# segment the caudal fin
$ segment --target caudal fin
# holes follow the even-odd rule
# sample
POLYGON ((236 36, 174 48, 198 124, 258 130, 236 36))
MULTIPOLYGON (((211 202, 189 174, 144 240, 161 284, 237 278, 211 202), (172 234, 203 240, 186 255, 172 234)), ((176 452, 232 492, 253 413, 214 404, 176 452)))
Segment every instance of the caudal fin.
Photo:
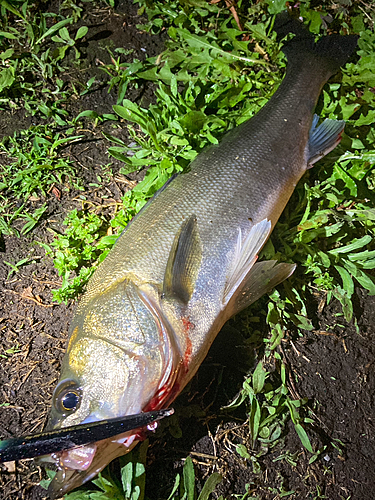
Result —
POLYGON ((293 38, 285 43, 282 49, 288 58, 289 63, 295 62, 299 64, 305 62, 307 55, 316 59, 318 59, 323 69, 327 71, 329 75, 335 74, 341 66, 345 64, 350 56, 354 51, 357 45, 358 35, 341 36, 336 34, 325 36, 316 42, 313 34, 309 32, 301 22, 293 18, 286 11, 276 16, 274 27, 278 40, 281 40, 289 34, 295 34, 293 38))

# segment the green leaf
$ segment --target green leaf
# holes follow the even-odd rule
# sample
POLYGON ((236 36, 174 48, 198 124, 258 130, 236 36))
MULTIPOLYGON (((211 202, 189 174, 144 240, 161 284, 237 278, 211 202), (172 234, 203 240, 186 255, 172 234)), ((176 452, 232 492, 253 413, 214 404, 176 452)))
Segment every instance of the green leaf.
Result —
POLYGON ((357 261, 361 261, 365 262, 365 261, 374 259, 375 257, 375 250, 371 251, 365 250, 366 251, 359 252, 352 254, 348 255, 348 258, 352 261, 356 262, 357 261))
POLYGON ((5 51, 0 53, 0 59, 3 61, 11 58, 14 52, 14 49, 10 48, 6 50, 5 51))
POLYGON ((195 492, 195 475, 194 468, 192 460, 190 456, 189 455, 186 459, 185 464, 183 468, 183 474, 184 486, 185 492, 187 496, 186 500, 194 500, 195 492))
POLYGON ((329 253, 334 255, 344 253, 348 253, 354 250, 356 250, 368 244, 372 241, 372 237, 370 235, 366 235, 359 239, 355 239, 352 243, 335 249, 329 250, 329 253))
POLYGON ((365 125, 369 125, 375 122, 375 110, 369 110, 366 115, 361 114, 360 118, 355 121, 354 125, 358 127, 361 126, 365 125))
POLYGON ((339 300, 342 306, 345 319, 349 322, 352 318, 353 314, 353 305, 351 299, 351 298, 347 292, 341 288, 340 287, 336 287, 333 291, 333 295, 339 300))
POLYGON ((201 111, 190 110, 182 119, 181 122, 182 127, 186 128, 189 132, 197 134, 203 127, 207 119, 206 115, 201 111))
POLYGON ((8 39, 17 39, 19 38, 19 34, 17 33, 18 34, 8 32, 0 31, 0 37, 4 37, 8 39))
POLYGON ((133 470, 133 464, 130 460, 121 470, 121 477, 122 485, 125 495, 126 498, 130 498, 132 492, 133 470))
POLYGON ((364 272, 358 269, 355 277, 360 284, 369 292, 369 295, 375 295, 375 284, 371 277, 369 276, 364 272))
POLYGON ((72 24, 73 20, 72 18, 67 18, 57 23, 45 32, 36 42, 36 44, 40 44, 40 42, 49 36, 60 30, 60 29, 68 24, 72 24))
POLYGON ((25 21, 26 21, 25 17, 14 7, 5 0, 0 0, 0 5, 14 14, 15 16, 19 17, 25 21))
POLYGON ((173 488, 170 495, 167 500, 172 500, 179 487, 180 483, 180 476, 181 475, 177 474, 173 488))
POLYGON ((250 413, 249 417, 249 424, 252 440, 253 445, 254 445, 258 436, 260 424, 261 414, 261 409, 259 404, 256 398, 254 397, 252 401, 250 413))
POLYGON ((77 40, 84 37, 87 33, 88 31, 88 27, 86 26, 81 26, 78 30, 75 37, 75 40, 77 40))
POLYGON ((246 459, 250 459, 250 455, 247 450, 247 448, 243 445, 241 444, 236 446, 236 451, 241 457, 246 459))
POLYGON ((262 65, 269 65, 265 60, 258 59, 254 59, 241 56, 225 51, 221 49, 214 43, 209 43, 205 37, 196 35, 183 28, 175 29, 184 41, 185 41, 192 47, 200 49, 207 49, 211 52, 220 54, 222 56, 227 59, 240 60, 245 62, 254 63, 262 65))
POLYGON ((263 367, 263 363, 260 361, 257 365, 255 370, 254 371, 252 376, 254 392, 256 394, 261 393, 263 389, 267 373, 264 369, 263 367))
POLYGON ((14 83, 15 79, 15 67, 11 66, 7 68, 3 68, 0 73, 0 92, 6 88, 11 86, 14 83))
POLYGON ((211 493, 213 493, 216 487, 222 480, 222 475, 216 472, 214 472, 206 481, 204 485, 198 498, 198 500, 209 500, 211 493))
POLYGON ((67 42, 71 42, 71 37, 70 37, 68 29, 66 27, 62 27, 64 28, 59 29, 59 35, 63 41, 67 42))
POLYGON ((80 112, 75 119, 77 122, 80 118, 84 117, 88 117, 93 119, 97 119, 99 117, 98 113, 92 110, 87 110, 80 112))
POLYGON ((335 269, 338 271, 343 282, 343 288, 346 292, 350 298, 354 292, 354 283, 350 275, 346 269, 341 266, 335 265, 335 269))
POLYGON ((285 6, 286 0, 266 0, 268 5, 268 12, 272 15, 277 14, 281 12, 285 9, 285 6))
POLYGON ((312 448, 311 443, 307 434, 305 430, 301 424, 300 423, 296 423, 295 425, 295 429, 303 445, 310 453, 314 453, 313 449, 312 448))

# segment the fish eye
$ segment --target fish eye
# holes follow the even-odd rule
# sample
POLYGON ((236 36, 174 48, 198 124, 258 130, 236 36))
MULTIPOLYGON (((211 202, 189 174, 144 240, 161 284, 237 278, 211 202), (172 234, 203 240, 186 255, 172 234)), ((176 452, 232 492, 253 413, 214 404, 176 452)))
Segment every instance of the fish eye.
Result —
POLYGON ((73 410, 77 408, 79 401, 79 396, 77 392, 72 391, 67 393, 61 398, 61 403, 62 407, 66 410, 73 410))
POLYGON ((78 409, 80 405, 82 395, 81 390, 78 386, 74 381, 63 381, 56 387, 54 395, 53 402, 55 407, 60 413, 64 414, 68 414, 72 413, 78 409))

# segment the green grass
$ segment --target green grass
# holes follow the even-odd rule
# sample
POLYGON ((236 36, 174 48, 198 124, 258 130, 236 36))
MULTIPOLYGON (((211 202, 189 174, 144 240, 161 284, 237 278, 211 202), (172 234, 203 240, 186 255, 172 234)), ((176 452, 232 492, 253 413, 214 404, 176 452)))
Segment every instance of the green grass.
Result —
POLYGON ((71 95, 72 89, 65 83, 61 77, 66 68, 66 56, 72 51, 76 60, 81 56, 76 43, 87 34, 88 28, 83 26, 69 33, 68 27, 79 18, 81 9, 72 2, 62 2, 59 13, 45 12, 41 4, 38 9, 36 4, 30 2, 0 0, 1 23, 0 34, 0 109, 6 110, 18 108, 24 108, 30 115, 40 115, 46 118, 51 118, 60 126, 66 125, 67 112, 64 108, 64 104, 71 95), (53 79, 55 84, 50 85, 53 79), (68 15, 64 14, 68 9, 68 15))
MULTIPOLYGON (((134 450, 119 459, 121 466, 121 478, 111 477, 108 470, 98 476, 98 478, 92 481, 98 489, 97 490, 75 491, 64 496, 65 500, 106 500, 110 499, 117 500, 145 500, 145 494, 146 471, 145 466, 148 444, 148 440, 146 440, 134 450)), ((222 476, 218 473, 211 474, 205 482, 199 494, 197 493, 194 467, 191 458, 187 457, 184 464, 182 476, 178 473, 170 494, 166 500, 209 500, 211 494, 222 480, 222 476)), ((46 488, 51 480, 41 481, 42 486, 46 488)), ((54 476, 54 472, 49 471, 50 479, 54 476)), ((224 500, 222 496, 217 500, 224 500)))
POLYGON ((15 132, 12 137, 5 137, 0 143, 0 153, 8 158, 0 168, 0 227, 3 234, 17 234, 19 226, 22 234, 26 234, 33 230, 47 209, 47 205, 37 206, 36 203, 45 198, 48 192, 56 185, 67 188, 72 185, 79 189, 80 187, 72 162, 61 154, 62 147, 79 139, 81 136, 72 136, 64 137, 61 133, 53 131, 53 127, 46 125, 37 125, 23 131, 15 132))
POLYGON ((63 77, 70 57, 69 64, 77 62, 80 56, 77 44, 87 33, 88 28, 83 26, 72 31, 71 25, 79 19, 81 9, 73 2, 61 2, 59 13, 44 12, 42 4, 16 0, 10 1, 0 0, 0 112, 5 113, 10 122, 14 119, 12 114, 20 110, 48 124, 33 126, 26 130, 17 130, 12 137, 5 137, 0 144, 0 153, 4 160, 0 166, 0 229, 3 234, 26 234, 33 231, 49 208, 45 205, 38 207, 38 201, 45 198, 50 189, 55 185, 62 187, 72 185, 79 189, 79 183, 72 164, 62 153, 63 147, 78 139, 74 134, 74 123, 68 119, 68 112, 65 108, 67 101, 78 93, 71 82, 64 83, 63 77))
MULTIPOLYGON (((112 62, 101 69, 109 76, 108 91, 117 93, 116 117, 128 124, 130 140, 126 143, 107 133, 109 155, 123 162, 123 175, 149 166, 144 180, 122 198, 123 206, 112 220, 86 211, 73 211, 65 218, 66 234, 55 234, 54 241, 46 248, 63 280, 62 288, 54 292, 55 301, 67 301, 81 293, 94 268, 105 256, 124 227, 173 173, 186 169, 191 160, 208 144, 218 142, 225 132, 254 115, 272 95, 281 81, 286 62, 272 28, 275 14, 284 8, 284 0, 270 0, 247 6, 239 1, 238 8, 244 29, 242 34, 227 9, 199 0, 190 0, 183 3, 171 0, 148 2, 140 0, 138 12, 147 14, 148 21, 138 28, 153 33, 168 32, 165 51, 157 57, 124 62, 129 53, 122 48, 112 49, 112 62), (129 87, 140 87, 145 81, 155 82, 155 100, 151 105, 134 103, 125 98, 129 87)), ((321 118, 344 119, 347 125, 341 145, 315 166, 300 183, 262 253, 262 258, 298 263, 297 272, 284 286, 250 308, 239 318, 249 339, 260 335, 253 318, 265 322, 271 334, 260 342, 264 360, 245 381, 238 399, 229 408, 244 404, 249 417, 249 441, 237 447, 237 452, 258 473, 262 452, 278 445, 287 422, 291 421, 312 462, 326 449, 314 447, 312 428, 314 417, 306 401, 293 399, 287 387, 285 367, 277 350, 288 329, 296 337, 303 337, 313 326, 306 310, 307 299, 315 292, 324 296, 327 304, 336 299, 341 303, 344 320, 354 322, 352 301, 355 287, 359 285, 374 296, 375 152, 375 37, 373 29, 375 10, 364 13, 360 6, 326 2, 316 12, 307 0, 300 5, 300 13, 310 30, 320 36, 326 32, 321 15, 332 15, 332 26, 343 33, 359 32, 358 57, 325 86, 317 108, 321 118), (265 368, 270 360, 276 361, 277 373, 271 375, 265 368)), ((31 114, 48 118, 50 125, 27 131, 5 140, 0 148, 16 160, 0 170, 0 228, 5 235, 14 232, 23 218, 22 233, 31 233, 44 213, 44 205, 33 211, 26 204, 37 188, 45 193, 55 183, 62 185, 74 175, 72 164, 58 154, 61 145, 76 138, 70 134, 62 136, 57 127, 69 125, 71 134, 78 119, 92 120, 95 126, 116 115, 86 111, 70 122, 61 104, 78 93, 59 78, 66 60, 79 61, 79 40, 87 34, 85 29, 73 27, 80 15, 79 7, 71 2, 69 16, 34 13, 28 3, 0 2, 5 21, 0 41, 0 105, 5 109, 22 106, 31 114), (9 204, 6 193, 10 188, 21 202, 21 209, 9 204), (28 83, 29 71, 36 71, 40 86, 28 83), (27 54, 21 60, 17 57, 19 46, 27 54), (47 83, 56 80, 56 91, 47 83), (19 26, 14 28, 13 18, 19 19, 19 26)), ((102 492, 72 493, 66 499, 142 499, 144 491, 138 477, 144 478, 144 460, 134 451, 123 459, 121 483, 106 472, 95 482, 102 492)), ((187 460, 182 478, 178 476, 171 498, 194 499, 194 474, 191 463, 187 460)), ((208 497, 219 477, 212 475, 207 487, 208 497)), ((279 458, 295 463, 285 449, 279 458)), ((287 497, 282 481, 279 494, 287 497)), ((83 92, 89 91, 93 83, 91 79, 83 92)))
POLYGON ((97 244, 98 240, 107 232, 108 223, 103 217, 88 211, 78 211, 75 209, 69 213, 63 223, 67 228, 64 234, 54 233, 54 240, 50 245, 43 243, 39 243, 46 251, 47 255, 52 255, 55 267, 62 278, 62 286, 58 289, 53 291, 53 299, 59 302, 67 301, 71 298, 75 298, 85 285, 95 269, 95 264, 101 262, 107 253, 102 251, 102 246, 97 244), (71 275, 74 270, 75 276, 71 279, 71 275))

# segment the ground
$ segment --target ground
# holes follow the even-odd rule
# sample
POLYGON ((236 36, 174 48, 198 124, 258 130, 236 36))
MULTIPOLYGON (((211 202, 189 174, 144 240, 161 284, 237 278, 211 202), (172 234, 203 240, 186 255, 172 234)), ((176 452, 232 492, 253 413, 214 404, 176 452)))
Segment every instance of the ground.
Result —
MULTIPOLYGON (((197 375, 175 403, 177 417, 171 425, 164 425, 151 437, 148 455, 146 494, 150 499, 166 499, 172 489, 176 472, 180 472, 185 458, 190 454, 196 466, 198 481, 202 484, 212 471, 219 471, 224 479, 216 490, 215 497, 242 498, 247 484, 249 492, 263 500, 282 498, 288 492, 291 499, 322 498, 333 500, 373 500, 375 484, 375 424, 374 420, 375 394, 375 297, 368 296, 362 289, 356 289, 355 319, 348 325, 340 314, 340 305, 334 301, 326 305, 324 296, 311 296, 309 310, 315 328, 302 338, 285 337, 279 351, 289 370, 288 380, 295 397, 307 397, 316 420, 308 431, 314 447, 327 446, 321 458, 309 465, 310 455, 303 447, 290 422, 278 446, 259 458, 260 471, 254 471, 250 461, 242 458, 235 451, 235 445, 243 443, 249 446, 249 433, 243 408, 231 413, 222 408, 234 398, 241 387, 245 371, 253 366, 259 353, 250 353, 250 362, 234 320, 219 335, 197 375)), ((52 302, 51 289, 58 287, 61 282, 51 260, 34 240, 49 242, 52 237, 47 228, 59 228, 67 210, 80 206, 79 192, 62 189, 61 201, 49 193, 49 214, 31 237, 4 236, 0 243, 0 356, 0 438, 6 438, 40 431, 46 423, 52 392, 57 380, 75 303, 57 305, 52 302), (14 263, 26 257, 35 261, 12 274, 6 262, 14 263)), ((116 14, 105 8, 100 13, 87 10, 85 25, 96 26, 97 34, 89 39, 86 48, 86 77, 99 73, 98 60, 108 60, 108 54, 103 47, 113 44, 136 48, 137 56, 141 58, 145 47, 149 55, 160 52, 162 40, 140 32, 135 26, 137 19, 136 9, 128 2, 121 2, 116 14)), ((89 187, 102 165, 110 162, 100 128, 88 131, 88 142, 70 147, 64 153, 82 167, 86 199, 99 206, 118 199, 131 182, 130 178, 116 178, 119 165, 112 165, 113 172, 100 188, 89 187)), ((46 499, 45 491, 38 484, 45 473, 29 460, 0 465, 0 499, 46 499)), ((115 100, 104 87, 79 101, 80 110, 95 109, 99 112, 110 112, 115 100)), ((19 113, 14 115, 4 113, 0 118, 0 130, 3 136, 14 132, 15 126, 27 128, 33 120, 19 113)), ((129 98, 137 99, 147 94, 147 89, 140 89, 129 98)), ((126 130, 119 130, 117 134, 126 138, 126 130)))

